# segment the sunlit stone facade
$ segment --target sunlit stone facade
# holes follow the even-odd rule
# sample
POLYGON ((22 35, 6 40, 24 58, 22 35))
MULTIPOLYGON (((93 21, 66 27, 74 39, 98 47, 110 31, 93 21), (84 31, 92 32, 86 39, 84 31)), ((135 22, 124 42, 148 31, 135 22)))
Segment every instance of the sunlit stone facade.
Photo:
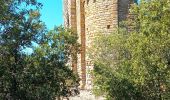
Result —
POLYGON ((80 54, 77 55, 78 57, 77 61, 72 61, 73 65, 72 67, 73 71, 78 72, 79 75, 81 79, 81 88, 86 89, 91 89, 92 85, 92 81, 93 77, 90 72, 91 71, 93 70, 93 60, 89 58, 88 54, 87 53, 90 47, 92 46, 94 38, 96 34, 108 34, 114 32, 119 25, 119 22, 127 18, 129 10, 130 4, 132 4, 135 2, 132 0, 63 0, 64 8, 64 23, 65 27, 67 27, 71 28, 75 31, 76 31, 79 37, 78 41, 81 45, 81 50, 80 54))

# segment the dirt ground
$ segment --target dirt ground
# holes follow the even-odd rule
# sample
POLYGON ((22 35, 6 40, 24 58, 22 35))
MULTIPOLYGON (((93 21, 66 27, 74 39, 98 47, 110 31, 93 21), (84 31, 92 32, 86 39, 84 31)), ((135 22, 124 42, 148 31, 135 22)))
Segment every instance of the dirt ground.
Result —
POLYGON ((106 100, 102 97, 95 97, 92 93, 91 91, 83 90, 81 90, 79 95, 72 97, 69 98, 69 100, 106 100))

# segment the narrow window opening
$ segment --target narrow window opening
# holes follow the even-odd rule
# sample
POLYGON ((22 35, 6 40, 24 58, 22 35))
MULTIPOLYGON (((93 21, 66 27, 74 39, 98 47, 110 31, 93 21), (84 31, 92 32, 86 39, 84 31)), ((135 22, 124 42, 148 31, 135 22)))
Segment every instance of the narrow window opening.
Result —
POLYGON ((68 13, 67 20, 67 24, 68 28, 70 24, 69 20, 70 22, 69 18, 69 14, 68 13))
POLYGON ((110 29, 110 25, 107 25, 107 29, 110 29))
POLYGON ((89 0, 87 0, 87 6, 89 4, 89 0))
POLYGON ((83 9, 85 5, 85 0, 83 3, 83 9))

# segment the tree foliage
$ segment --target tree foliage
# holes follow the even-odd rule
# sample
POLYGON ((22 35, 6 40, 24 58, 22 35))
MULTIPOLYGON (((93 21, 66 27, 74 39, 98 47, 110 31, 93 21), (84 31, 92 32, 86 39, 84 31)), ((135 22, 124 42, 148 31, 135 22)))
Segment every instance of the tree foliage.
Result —
POLYGON ((50 31, 45 35, 40 44, 36 49, 35 47, 35 52, 31 55, 26 57, 27 64, 27 70, 26 68, 23 80, 24 78, 24 84, 26 83, 27 85, 25 91, 26 89, 26 94, 31 94, 27 97, 40 100, 52 100, 56 98, 56 97, 65 96, 69 96, 70 88, 70 87, 74 86, 78 84, 79 80, 76 74, 75 75, 67 64, 69 59, 69 57, 71 54, 71 50, 72 46, 77 44, 77 35, 70 30, 65 30, 64 28, 60 27, 53 29, 55 30, 50 31))
POLYGON ((73 47, 78 49, 77 39, 77 35, 73 32, 71 30, 60 27, 48 32, 43 22, 39 20, 40 16, 39 11, 42 5, 35 0, 0 0, 1 5, 0 6, 0 99, 5 100, 52 100, 59 96, 67 96, 69 87, 70 86, 78 83, 78 77, 72 72, 67 64, 69 59, 70 55, 72 55, 72 51, 73 45, 77 47, 73 47), (24 52, 28 48, 32 48, 33 52, 31 54, 27 54, 24 52), (37 47, 34 46, 36 43, 37 47))
POLYGON ((133 5, 131 11, 134 15, 133 19, 126 21, 126 24, 119 28, 118 32, 108 35, 99 35, 96 40, 96 42, 92 51, 96 51, 94 58, 95 62, 94 75, 95 75, 94 82, 94 92, 97 94, 105 93, 109 98, 114 98, 117 100, 161 100, 165 99, 166 100, 170 99, 169 94, 170 96, 170 51, 169 53, 170 45, 170 34, 169 36, 170 30, 170 0, 142 0, 140 5, 133 5), (127 29, 129 29, 129 25, 133 25, 133 30, 129 32, 127 29))

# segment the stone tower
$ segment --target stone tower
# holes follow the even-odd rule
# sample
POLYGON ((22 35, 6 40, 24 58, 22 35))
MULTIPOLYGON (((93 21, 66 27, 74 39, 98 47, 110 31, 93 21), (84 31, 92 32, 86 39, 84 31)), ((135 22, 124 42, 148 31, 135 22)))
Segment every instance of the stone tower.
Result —
POLYGON ((97 34, 108 34, 114 32, 117 27, 119 26, 119 22, 127 18, 128 13, 130 4, 131 4, 135 1, 132 0, 63 0, 64 8, 64 23, 65 27, 67 27, 71 28, 75 31, 76 31, 79 37, 78 41, 81 45, 81 51, 79 55, 78 53, 77 61, 72 61, 73 65, 72 67, 73 71, 77 71, 80 76, 81 80, 81 88, 86 89, 90 89, 92 84, 92 76, 90 73, 91 70, 93 70, 93 63, 92 59, 89 58, 87 54, 88 50, 93 42, 96 33, 97 34))

